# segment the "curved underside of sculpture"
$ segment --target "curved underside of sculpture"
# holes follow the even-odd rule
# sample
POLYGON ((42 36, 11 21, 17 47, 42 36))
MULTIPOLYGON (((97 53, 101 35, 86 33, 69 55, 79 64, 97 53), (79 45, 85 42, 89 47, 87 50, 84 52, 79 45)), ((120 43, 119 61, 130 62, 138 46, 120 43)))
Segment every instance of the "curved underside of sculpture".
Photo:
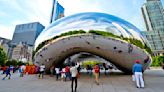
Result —
POLYGON ((43 47, 36 53, 34 57, 35 59, 35 64, 40 64, 44 63, 46 65, 46 69, 48 69, 53 65, 59 65, 63 64, 64 60, 70 56, 80 52, 87 52, 101 57, 105 59, 116 66, 119 69, 126 73, 131 73, 133 64, 136 63, 133 61, 137 60, 141 60, 141 64, 143 65, 144 71, 151 63, 151 58, 149 54, 145 51, 142 49, 136 46, 131 44, 133 50, 129 51, 129 43, 123 40, 118 39, 110 37, 103 37, 105 36, 87 34, 84 35, 80 34, 82 35, 77 35, 67 36, 56 39, 52 41, 48 44, 43 47))

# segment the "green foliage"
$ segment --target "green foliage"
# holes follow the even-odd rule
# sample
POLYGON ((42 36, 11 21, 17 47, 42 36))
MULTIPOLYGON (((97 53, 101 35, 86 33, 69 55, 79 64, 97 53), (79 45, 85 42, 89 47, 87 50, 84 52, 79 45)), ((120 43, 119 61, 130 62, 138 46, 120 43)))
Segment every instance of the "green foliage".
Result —
POLYGON ((92 30, 90 30, 89 33, 97 35, 100 35, 110 37, 119 38, 121 37, 117 36, 112 33, 104 31, 92 30))
POLYGON ((19 61, 13 60, 9 60, 4 64, 7 66, 11 65, 16 66, 18 62, 19 61))
POLYGON ((87 67, 87 65, 93 66, 97 64, 100 64, 100 62, 96 61, 85 61, 82 63, 83 67, 87 67))
POLYGON ((117 36, 112 33, 104 31, 91 30, 88 32, 96 35, 100 35, 109 37, 118 38, 126 41, 131 43, 132 44, 137 46, 141 48, 141 49, 145 49, 147 52, 151 54, 152 52, 150 48, 145 44, 143 44, 140 40, 129 38, 125 38, 121 36, 122 37, 118 36, 117 36))
POLYGON ((23 65, 24 65, 26 64, 20 61, 18 61, 17 64, 18 66, 23 65))
POLYGON ((152 49, 151 51, 150 47, 148 47, 145 43, 144 49, 151 54, 152 54, 152 49))
POLYGON ((71 31, 64 33, 61 34, 50 39, 46 40, 39 44, 35 51, 34 50, 34 54, 45 45, 49 43, 51 41, 58 38, 70 35, 81 34, 87 33, 85 31, 81 30, 74 30, 76 31, 71 31))
POLYGON ((0 47, 0 65, 4 65, 6 60, 7 60, 7 56, 2 47, 0 47))
POLYGON ((151 66, 153 66, 157 67, 162 66, 162 65, 164 62, 164 56, 155 56, 157 57, 153 57, 153 61, 151 66))
POLYGON ((141 49, 145 49, 149 54, 152 54, 152 52, 150 48, 151 47, 149 47, 145 44, 143 44, 140 40, 129 38, 122 38, 122 39, 127 41, 134 45, 135 45, 141 48, 141 49))

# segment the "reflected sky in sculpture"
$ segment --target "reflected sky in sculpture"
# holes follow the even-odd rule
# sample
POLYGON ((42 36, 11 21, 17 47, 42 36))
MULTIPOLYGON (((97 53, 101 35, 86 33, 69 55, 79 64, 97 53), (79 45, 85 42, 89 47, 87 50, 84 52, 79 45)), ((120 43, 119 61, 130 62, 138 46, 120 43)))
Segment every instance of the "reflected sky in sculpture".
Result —
POLYGON ((73 15, 66 17, 65 17, 54 22, 41 33, 37 39, 35 45, 35 49, 39 44, 39 43, 43 42, 43 41, 51 38, 62 33, 64 33, 70 31, 77 30, 81 30, 81 29, 86 31, 93 30, 107 31, 119 36, 121 36, 129 38, 134 38, 139 40, 143 42, 146 42, 144 38, 141 34, 139 30, 134 26, 128 22, 124 20, 119 18, 112 15, 101 13, 90 12, 86 13, 82 13, 73 15))

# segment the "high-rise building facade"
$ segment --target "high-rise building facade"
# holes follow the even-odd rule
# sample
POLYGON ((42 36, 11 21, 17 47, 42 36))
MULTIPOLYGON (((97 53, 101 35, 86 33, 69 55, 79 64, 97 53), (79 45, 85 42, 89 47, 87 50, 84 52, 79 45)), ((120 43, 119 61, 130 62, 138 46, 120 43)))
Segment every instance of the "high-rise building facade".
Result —
POLYGON ((164 10, 162 4, 160 0, 146 0, 146 1, 142 7, 141 8, 143 18, 145 23, 146 29, 146 30, 147 31, 143 32, 149 42, 151 46, 151 48, 153 51, 154 55, 164 54, 164 10))
POLYGON ((30 23, 24 24, 16 25, 15 30, 12 41, 11 42, 12 45, 16 45, 20 43, 21 42, 25 43, 30 46, 34 46, 35 41, 38 36, 42 31, 45 27, 41 24, 38 22, 32 22, 34 23, 30 23))
POLYGON ((34 46, 35 41, 36 39, 43 30, 45 27, 41 24, 38 22, 32 22, 34 23, 30 23, 24 24, 16 25, 15 30, 12 41, 10 43, 8 53, 8 57, 12 59, 20 60, 25 59, 29 61, 30 60, 31 62, 32 58, 32 53, 34 46), (26 50, 26 52, 22 52, 22 50, 26 50), (21 43, 23 44, 20 44, 21 43))
POLYGON ((56 21, 56 20, 61 18, 64 17, 64 10, 63 6, 62 6, 55 0, 53 0, 53 5, 51 15, 50 23, 54 22, 52 21, 56 21))
POLYGON ((25 43, 20 42, 17 46, 16 44, 16 47, 13 48, 12 57, 12 59, 25 62, 30 61, 32 61, 32 47, 29 46, 25 43))

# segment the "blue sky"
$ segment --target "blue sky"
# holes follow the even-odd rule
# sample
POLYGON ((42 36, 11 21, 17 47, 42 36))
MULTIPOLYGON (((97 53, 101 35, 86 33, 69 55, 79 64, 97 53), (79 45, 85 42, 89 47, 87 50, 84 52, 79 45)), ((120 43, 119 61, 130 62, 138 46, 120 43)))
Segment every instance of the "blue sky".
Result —
MULTIPOLYGON (((7 39, 12 39, 12 38, 16 24, 20 24, 32 22, 39 22, 45 26, 48 26, 49 24, 51 11, 52 5, 52 0, 0 0, 0 37, 9 38, 7 39)), ((143 20, 141 15, 141 11, 140 9, 143 4, 145 0, 58 0, 58 1, 65 9, 65 14, 66 16, 71 15, 76 13, 85 12, 101 12, 110 14, 119 17, 128 21, 143 31, 144 29, 144 25, 143 20)), ((163 4, 164 6, 164 0, 161 0, 163 4)))

